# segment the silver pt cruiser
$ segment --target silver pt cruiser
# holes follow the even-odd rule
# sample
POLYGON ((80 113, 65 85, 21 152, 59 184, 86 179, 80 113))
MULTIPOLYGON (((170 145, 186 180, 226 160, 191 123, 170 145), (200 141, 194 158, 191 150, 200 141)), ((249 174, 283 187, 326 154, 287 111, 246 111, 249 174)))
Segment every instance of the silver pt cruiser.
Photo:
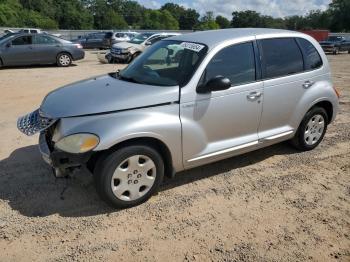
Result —
POLYGON ((131 207, 146 201, 157 189, 161 183, 164 175, 173 176, 176 172, 217 161, 283 141, 288 140, 298 149, 304 151, 314 149, 324 137, 328 124, 334 120, 338 109, 338 93, 333 87, 327 58, 319 45, 313 38, 301 33, 281 30, 263 29, 228 29, 222 30, 191 33, 162 40, 152 46, 121 72, 113 73, 78 82, 53 91, 46 96, 39 109, 18 119, 18 129, 29 136, 40 131, 39 146, 44 160, 52 166, 56 176, 64 176, 76 168, 86 166, 93 173, 97 191, 106 202, 117 208, 131 207))

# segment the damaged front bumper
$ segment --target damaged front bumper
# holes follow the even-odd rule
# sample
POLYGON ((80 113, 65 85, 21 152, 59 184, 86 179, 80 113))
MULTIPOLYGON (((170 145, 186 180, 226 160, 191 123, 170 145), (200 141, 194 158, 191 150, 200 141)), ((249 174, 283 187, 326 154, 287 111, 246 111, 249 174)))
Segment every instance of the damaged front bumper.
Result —
POLYGON ((41 132, 39 138, 39 149, 42 156, 43 160, 47 163, 52 167, 54 171, 54 175, 57 177, 61 177, 65 176, 74 170, 83 166, 86 165, 92 154, 92 152, 83 153, 75 154, 64 152, 54 148, 50 145, 50 141, 48 141, 49 137, 47 136, 46 132, 41 132))

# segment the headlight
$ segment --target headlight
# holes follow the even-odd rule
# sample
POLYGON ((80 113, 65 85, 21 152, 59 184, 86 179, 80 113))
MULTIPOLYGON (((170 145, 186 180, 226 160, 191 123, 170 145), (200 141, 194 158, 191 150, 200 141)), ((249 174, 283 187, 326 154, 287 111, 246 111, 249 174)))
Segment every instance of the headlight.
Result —
POLYGON ((83 133, 79 133, 81 134, 76 134, 64 137, 55 144, 55 148, 56 147, 61 150, 70 153, 82 153, 87 152, 95 148, 99 143, 99 137, 93 134, 83 133))

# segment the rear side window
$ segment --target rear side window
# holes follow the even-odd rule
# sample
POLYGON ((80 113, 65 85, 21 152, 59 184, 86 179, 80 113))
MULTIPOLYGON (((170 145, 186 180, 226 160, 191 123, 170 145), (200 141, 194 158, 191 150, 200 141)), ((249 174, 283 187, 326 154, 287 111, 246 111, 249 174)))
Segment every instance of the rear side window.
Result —
POLYGON ((35 35, 33 38, 33 44, 55 44, 59 43, 58 41, 48 36, 42 35, 35 35))
POLYGON ((233 85, 238 85, 255 81, 255 61, 253 45, 251 42, 234 45, 227 47, 217 53, 208 64, 206 69, 204 78, 204 82, 206 82, 213 78, 217 76, 223 76, 229 78, 233 85))
POLYGON ((30 36, 22 36, 20 37, 19 37, 15 39, 12 41, 12 45, 31 45, 32 43, 32 37, 30 36))
POLYGON ((285 76, 297 73, 302 72, 304 67, 303 63, 303 59, 301 51, 296 42, 295 38, 277 38, 275 39, 265 39, 260 41, 263 55, 263 64, 264 78, 273 78, 278 77, 285 76))
POLYGON ((316 69, 321 67, 323 63, 321 58, 318 52, 314 46, 308 40, 300 38, 297 38, 297 41, 301 48, 303 53, 304 59, 304 63, 305 69, 306 71, 316 69))

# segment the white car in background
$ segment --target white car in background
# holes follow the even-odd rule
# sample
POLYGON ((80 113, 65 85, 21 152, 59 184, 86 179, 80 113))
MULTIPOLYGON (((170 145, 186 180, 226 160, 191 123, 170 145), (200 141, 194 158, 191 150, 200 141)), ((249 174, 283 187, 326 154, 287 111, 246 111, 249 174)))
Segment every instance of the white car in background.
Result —
POLYGON ((140 34, 133 38, 129 41, 121 42, 113 45, 110 51, 111 52, 106 55, 106 59, 110 62, 114 62, 114 61, 130 63, 133 60, 145 50, 149 46, 163 39, 174 36, 181 35, 180 33, 151 33, 147 32, 149 33, 144 33, 140 34))

